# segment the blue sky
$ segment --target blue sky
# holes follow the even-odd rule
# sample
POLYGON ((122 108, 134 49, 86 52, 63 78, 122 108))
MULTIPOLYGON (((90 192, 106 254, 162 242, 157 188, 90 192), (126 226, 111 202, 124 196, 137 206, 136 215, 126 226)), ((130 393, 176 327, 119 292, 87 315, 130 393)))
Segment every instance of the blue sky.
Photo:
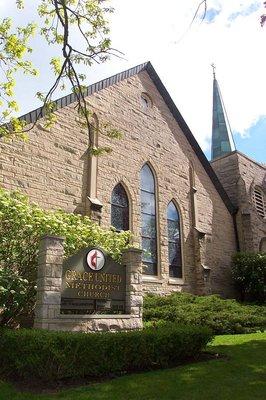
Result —
MULTIPOLYGON (((96 65, 87 71, 87 85, 143 62, 150 60, 205 153, 208 155, 210 150, 212 101, 212 70, 210 65, 214 62, 216 66, 216 72, 231 126, 234 133, 238 150, 259 161, 266 162, 266 104, 265 100, 266 86, 266 54, 265 50, 266 36, 266 26, 263 30, 259 25, 260 16, 263 11, 263 1, 237 0, 208 0, 208 12, 204 23, 197 19, 190 30, 187 30, 199 2, 198 0, 165 0, 163 4, 149 0, 114 0, 110 2, 116 10, 111 19, 111 27, 113 47, 125 53, 124 59, 113 59, 102 65, 96 65)), ((38 91, 44 91, 54 82, 49 67, 49 60, 56 52, 45 45, 43 40, 37 35, 33 42, 33 62, 40 71, 40 77, 35 79, 19 76, 17 88, 17 98, 21 105, 21 114, 40 106, 34 94, 38 91)), ((26 6, 24 13, 15 14, 15 0, 0 0, 0 17, 14 16, 18 23, 36 18, 33 5, 37 4, 38 0, 25 0, 26 6)), ((59 97, 67 93, 57 93, 59 97)))
MULTIPOLYGON (((266 116, 260 118, 255 124, 250 127, 248 131, 244 137, 238 132, 233 132, 234 142, 235 140, 236 149, 240 151, 258 162, 265 163, 266 159, 266 116)), ((205 154, 209 160, 210 159, 211 153, 211 149, 206 149, 205 154)))
POLYGON ((215 21, 216 16, 220 15, 221 9, 210 8, 208 9, 207 9, 205 17, 205 21, 208 21, 206 22, 211 23, 215 21))
POLYGON ((253 126, 251 126, 246 137, 243 138, 237 131, 234 135, 235 142, 236 144, 236 148, 240 151, 246 154, 260 162, 264 162, 265 164, 266 158, 266 116, 259 119, 253 126))

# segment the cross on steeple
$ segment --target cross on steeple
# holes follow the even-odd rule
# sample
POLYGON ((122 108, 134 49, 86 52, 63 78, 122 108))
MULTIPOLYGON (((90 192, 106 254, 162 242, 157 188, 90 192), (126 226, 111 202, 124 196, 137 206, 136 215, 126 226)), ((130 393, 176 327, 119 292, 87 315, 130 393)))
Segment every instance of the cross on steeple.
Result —
POLYGON ((216 67, 214 63, 212 63, 211 66, 213 69, 213 78, 216 79, 216 77, 215 73, 216 67))

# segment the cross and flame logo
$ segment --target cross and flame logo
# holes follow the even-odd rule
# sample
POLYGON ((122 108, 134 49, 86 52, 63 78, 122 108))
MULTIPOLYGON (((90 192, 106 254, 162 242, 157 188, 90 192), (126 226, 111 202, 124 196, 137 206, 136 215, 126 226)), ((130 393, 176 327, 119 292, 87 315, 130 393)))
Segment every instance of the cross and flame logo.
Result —
POLYGON ((105 257, 103 253, 103 252, 98 249, 93 249, 89 251, 87 255, 87 263, 90 268, 95 271, 102 269, 105 263, 105 257))

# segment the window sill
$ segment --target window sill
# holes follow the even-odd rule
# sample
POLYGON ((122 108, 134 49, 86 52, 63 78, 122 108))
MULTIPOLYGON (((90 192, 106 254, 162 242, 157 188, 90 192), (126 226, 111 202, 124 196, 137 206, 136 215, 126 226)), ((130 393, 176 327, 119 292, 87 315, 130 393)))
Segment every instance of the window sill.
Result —
POLYGON ((168 284, 173 285, 183 285, 185 284, 183 279, 179 278, 169 278, 168 283, 168 284))
POLYGON ((161 284, 165 281, 161 279, 157 276, 143 275, 142 278, 143 284, 144 282, 147 283, 156 283, 161 284))

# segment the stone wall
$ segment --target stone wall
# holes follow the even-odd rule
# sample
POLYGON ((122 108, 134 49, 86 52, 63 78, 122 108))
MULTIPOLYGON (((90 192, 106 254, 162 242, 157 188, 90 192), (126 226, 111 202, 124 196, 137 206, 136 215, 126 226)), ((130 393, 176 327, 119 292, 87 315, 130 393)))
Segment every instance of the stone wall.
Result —
MULTIPOLYGON (((96 197, 102 205, 101 224, 105 227, 110 227, 110 199, 113 188, 118 182, 123 182, 130 199, 131 230, 134 234, 134 244, 140 244, 140 169, 148 161, 155 174, 157 187, 158 245, 158 277, 143 276, 143 290, 161 293, 182 290, 197 293, 214 292, 227 296, 232 294, 230 269, 231 257, 236 249, 235 237, 232 217, 192 148, 146 71, 145 71, 90 96, 88 100, 100 123, 106 120, 123 132, 123 139, 111 142, 104 135, 99 135, 99 146, 112 146, 112 153, 98 158, 96 197), (180 211, 182 236, 183 279, 170 279, 168 271, 168 246, 166 208, 171 199, 175 201, 180 211), (149 93, 153 107, 144 110, 141 101, 141 92, 149 93), (210 267, 209 284, 205 285, 204 266, 210 267), (194 169, 194 185, 189 178, 189 169, 192 164, 194 169), (198 232, 203 232, 203 239, 199 239, 198 232), (190 197, 194 190, 194 204, 190 197), (196 221, 193 216, 196 207, 196 221)), ((73 104, 57 111, 58 120, 49 132, 42 129, 41 119, 30 134, 29 143, 14 142, 10 143, 1 143, 0 170, 2 185, 9 189, 20 189, 45 208, 61 208, 69 212, 87 213, 86 203, 89 174, 88 139, 76 121, 76 113, 73 104)))
MULTIPOLYGON (((112 102, 110 102, 110 90, 106 89, 101 91, 90 100, 96 113, 100 120, 107 118, 124 133, 124 138, 113 146, 113 152, 107 157, 99 158, 97 195, 103 205, 102 216, 102 223, 105 227, 110 225, 110 198, 113 187, 119 182, 123 183, 129 195, 132 214, 131 228, 134 233, 136 243, 140 243, 140 171, 144 163, 148 162, 154 172, 157 181, 158 193, 157 199, 159 222, 159 234, 158 247, 159 257, 158 274, 156 278, 143 276, 144 290, 165 293, 175 290, 201 292, 195 259, 194 225, 192 218, 191 192, 192 188, 189 178, 189 166, 193 164, 195 175, 195 182, 197 209, 197 227, 206 233, 205 244, 205 258, 204 263, 211 268, 211 291, 229 295, 230 289, 230 268, 231 256, 236 248, 232 218, 201 164, 177 123, 146 72, 124 81, 112 89, 112 102), (168 262, 167 221, 166 213, 167 205, 173 198, 180 209, 183 246, 184 280, 169 279, 168 262), (152 109, 143 110, 140 98, 142 92, 148 93, 153 103, 152 109)), ((99 136, 100 145, 105 146, 109 143, 104 137, 99 136)))
POLYGON ((259 186, 264 192, 264 199, 266 199, 266 168, 238 151, 235 151, 227 155, 212 161, 212 165, 216 173, 227 192, 234 205, 239 209, 236 217, 240 246, 240 250, 245 251, 259 251, 261 241, 266 237, 266 219, 261 217, 256 210, 252 196, 254 187, 259 186))
POLYGON ((57 121, 50 131, 43 128, 43 120, 38 121, 36 125, 29 134, 29 139, 28 143, 15 140, 8 142, 0 141, 0 180, 3 187, 11 190, 18 189, 29 195, 30 199, 46 209, 52 209, 61 208, 66 211, 71 212, 83 212, 84 206, 87 183, 88 156, 87 152, 88 146, 88 139, 87 134, 82 131, 76 120, 77 116, 73 105, 63 108, 57 113, 57 121))

